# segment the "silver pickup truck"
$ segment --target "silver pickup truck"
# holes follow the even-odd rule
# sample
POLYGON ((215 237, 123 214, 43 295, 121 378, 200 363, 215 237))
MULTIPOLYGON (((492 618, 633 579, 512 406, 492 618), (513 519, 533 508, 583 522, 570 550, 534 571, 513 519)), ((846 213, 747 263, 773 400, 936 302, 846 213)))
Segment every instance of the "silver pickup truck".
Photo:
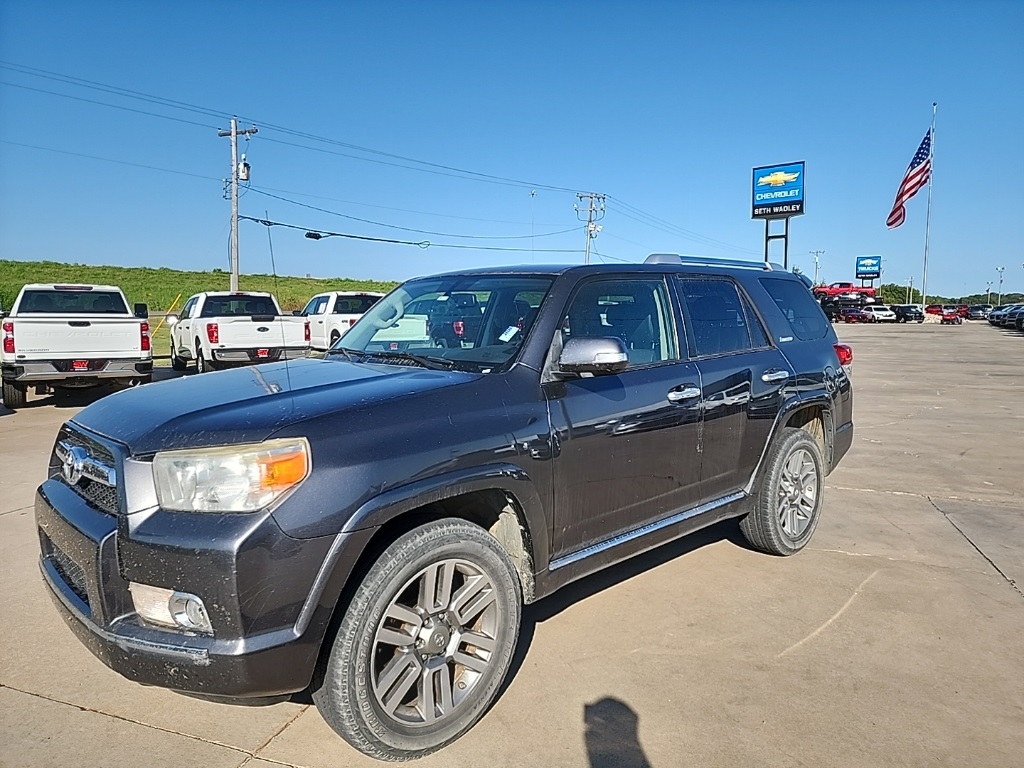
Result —
POLYGON ((131 311, 123 293, 118 287, 106 285, 29 284, 22 288, 9 314, 3 318, 0 354, 4 403, 10 410, 24 406, 30 386, 39 390, 93 386, 109 381, 129 385, 149 382, 152 371, 152 356, 148 310, 145 304, 136 304, 131 311))

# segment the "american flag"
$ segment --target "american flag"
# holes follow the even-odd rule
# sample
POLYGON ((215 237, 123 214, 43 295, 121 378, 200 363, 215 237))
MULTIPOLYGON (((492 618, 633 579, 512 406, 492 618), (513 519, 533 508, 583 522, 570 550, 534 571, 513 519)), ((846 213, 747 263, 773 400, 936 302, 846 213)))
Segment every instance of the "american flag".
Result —
POLYGON ((931 167, 931 144, 932 136, 930 128, 917 150, 906 172, 897 192, 894 204, 886 222, 888 228, 895 228, 903 224, 906 218, 905 204, 923 187, 929 182, 931 167))

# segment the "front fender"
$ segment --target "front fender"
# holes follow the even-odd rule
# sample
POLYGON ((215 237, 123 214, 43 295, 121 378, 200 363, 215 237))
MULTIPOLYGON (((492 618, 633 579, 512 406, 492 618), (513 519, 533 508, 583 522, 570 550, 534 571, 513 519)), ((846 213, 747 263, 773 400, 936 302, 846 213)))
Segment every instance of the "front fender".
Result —
POLYGON ((527 526, 535 568, 545 568, 550 554, 549 533, 551 526, 538 493, 528 473, 518 466, 505 463, 495 463, 472 468, 445 473, 394 488, 364 503, 348 520, 342 530, 343 534, 379 527, 407 512, 435 502, 473 492, 488 490, 499 490, 511 495, 517 504, 527 526))

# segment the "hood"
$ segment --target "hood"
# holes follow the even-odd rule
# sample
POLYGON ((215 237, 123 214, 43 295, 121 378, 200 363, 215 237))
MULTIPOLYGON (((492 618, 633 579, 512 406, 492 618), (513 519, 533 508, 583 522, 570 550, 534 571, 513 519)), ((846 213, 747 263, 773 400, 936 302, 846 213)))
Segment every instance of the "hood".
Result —
POLYGON ((343 410, 369 406, 398 396, 403 398, 475 380, 482 374, 433 370, 397 365, 364 364, 338 360, 303 360, 241 368, 159 382, 110 395, 82 410, 72 421, 87 429, 128 446, 133 455, 179 448, 189 448, 262 441, 288 425, 343 410))

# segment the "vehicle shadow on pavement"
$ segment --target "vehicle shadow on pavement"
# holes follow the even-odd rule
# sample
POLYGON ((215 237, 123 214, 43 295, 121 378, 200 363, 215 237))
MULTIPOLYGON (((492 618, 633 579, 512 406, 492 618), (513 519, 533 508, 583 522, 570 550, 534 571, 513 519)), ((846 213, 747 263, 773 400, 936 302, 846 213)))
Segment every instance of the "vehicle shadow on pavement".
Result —
POLYGON ((616 698, 606 697, 594 703, 584 705, 585 741, 590 768, 652 768, 638 739, 638 728, 639 716, 628 704, 616 698))
MULTIPOLYGON (((26 405, 22 406, 21 410, 49 406, 60 408, 82 408, 123 389, 115 385, 104 384, 99 386, 77 389, 59 389, 44 395, 35 395, 30 391, 26 405)), ((186 374, 173 371, 169 368, 155 368, 153 374, 154 382, 163 381, 181 377, 186 374)), ((0 416, 8 415, 14 412, 0 404, 0 416)))

